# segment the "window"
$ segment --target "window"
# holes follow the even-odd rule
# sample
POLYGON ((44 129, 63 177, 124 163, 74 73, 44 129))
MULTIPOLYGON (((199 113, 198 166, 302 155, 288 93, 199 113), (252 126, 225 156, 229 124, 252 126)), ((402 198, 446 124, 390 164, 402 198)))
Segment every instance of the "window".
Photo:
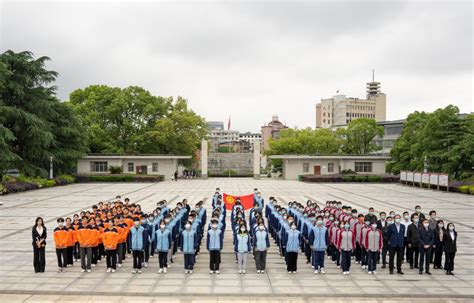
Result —
POLYGON ((328 163, 328 172, 332 172, 330 173, 334 172, 334 163, 328 163))
POLYGON ((133 172, 134 170, 134 163, 128 163, 128 172, 133 172))
POLYGON ((152 172, 158 172, 158 163, 152 163, 152 172))
POLYGON ((309 172, 309 163, 303 163, 303 172, 305 173, 309 172))
POLYGON ((108 170, 108 162, 104 161, 102 162, 91 162, 90 165, 91 165, 90 170, 92 172, 107 172, 108 170))
POLYGON ((372 162, 355 162, 355 172, 372 172, 372 162))

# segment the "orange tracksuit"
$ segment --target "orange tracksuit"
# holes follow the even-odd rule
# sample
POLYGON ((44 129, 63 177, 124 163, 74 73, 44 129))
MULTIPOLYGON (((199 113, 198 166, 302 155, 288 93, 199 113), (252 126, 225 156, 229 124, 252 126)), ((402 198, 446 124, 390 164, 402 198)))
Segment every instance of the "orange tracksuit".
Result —
POLYGON ((103 236, 102 238, 104 246, 106 250, 115 250, 119 241, 119 236, 118 230, 114 227, 110 228, 108 226, 105 230, 104 228, 103 236))
POLYGON ((91 228, 88 226, 84 227, 83 226, 79 227, 77 231, 77 235, 78 241, 81 247, 92 247, 92 246, 94 239, 94 233, 93 233, 91 228))
POLYGON ((68 240, 69 236, 67 227, 63 226, 64 227, 57 227, 54 229, 53 238, 54 236, 55 245, 56 249, 62 249, 67 248, 68 240))

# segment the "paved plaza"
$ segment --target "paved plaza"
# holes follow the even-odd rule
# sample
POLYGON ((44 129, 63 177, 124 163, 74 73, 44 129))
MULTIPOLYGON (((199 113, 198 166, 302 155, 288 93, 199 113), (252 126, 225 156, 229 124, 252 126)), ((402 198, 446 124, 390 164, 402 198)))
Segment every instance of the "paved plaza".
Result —
POLYGON ((0 197, 4 205, 0 207, 0 302, 20 301, 79 301, 98 300, 102 301, 217 302, 229 301, 246 302, 284 301, 289 302, 344 302, 348 300, 366 302, 375 302, 379 300, 435 302, 450 299, 454 301, 472 301, 474 297, 474 196, 406 187, 398 184, 310 184, 293 181, 213 178, 206 180, 183 180, 178 182, 146 183, 100 183, 78 184, 9 195, 0 197), (141 275, 131 275, 131 257, 127 257, 124 266, 114 274, 106 273, 104 261, 92 269, 92 273, 81 273, 78 262, 62 274, 56 272, 56 258, 52 233, 58 217, 70 216, 100 201, 112 200, 117 194, 141 204, 144 211, 151 211, 158 200, 166 199, 173 204, 185 198, 193 205, 200 200, 204 200, 206 208, 210 209, 210 199, 216 187, 220 187, 222 192, 238 195, 251 193, 256 186, 268 201, 268 196, 275 196, 282 204, 294 199, 301 202, 311 199, 323 203, 327 200, 339 200, 365 211, 372 205, 377 212, 394 210, 398 212, 406 210, 412 212, 416 204, 421 205, 424 214, 435 208, 441 219, 455 223, 459 238, 455 266, 454 276, 447 276, 443 270, 432 270, 433 276, 418 275, 418 270, 411 270, 404 264, 405 275, 388 275, 388 269, 377 269, 377 275, 369 275, 353 262, 350 275, 343 275, 336 265, 326 261, 326 275, 314 275, 310 265, 305 263, 304 257, 300 254, 298 260, 298 274, 287 275, 284 260, 278 255, 276 246, 272 243, 267 260, 267 272, 263 275, 257 275, 250 256, 246 275, 237 274, 229 226, 226 231, 220 275, 209 275, 208 270, 209 257, 204 244, 192 275, 184 275, 182 254, 175 255, 175 263, 166 275, 158 275, 156 255, 141 275), (34 274, 31 241, 31 228, 37 215, 44 218, 49 232, 46 256, 46 273, 34 274))

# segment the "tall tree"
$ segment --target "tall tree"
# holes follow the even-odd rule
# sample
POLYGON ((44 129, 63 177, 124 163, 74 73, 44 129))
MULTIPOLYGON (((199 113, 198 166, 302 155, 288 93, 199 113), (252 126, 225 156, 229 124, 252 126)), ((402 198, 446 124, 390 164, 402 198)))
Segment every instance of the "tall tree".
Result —
POLYGON ((24 52, 16 53, 10 50, 0 55, 1 74, 0 81, 0 146, 2 155, 6 155, 6 162, 2 157, 1 169, 12 168, 18 168, 27 175, 39 175, 46 176, 49 165, 49 158, 53 155, 57 172, 67 171, 73 167, 75 160, 85 151, 79 124, 72 111, 66 109, 66 105, 62 104, 55 96, 56 88, 53 84, 58 73, 45 69, 45 62, 50 59, 46 57, 34 58, 32 52, 24 52))
POLYGON ((338 129, 337 132, 340 136, 345 137, 346 141, 344 147, 344 152, 348 154, 359 155, 365 155, 376 151, 382 149, 373 140, 378 136, 382 136, 385 129, 381 126, 378 126, 374 119, 364 118, 359 118, 354 120, 349 123, 347 129, 338 129))

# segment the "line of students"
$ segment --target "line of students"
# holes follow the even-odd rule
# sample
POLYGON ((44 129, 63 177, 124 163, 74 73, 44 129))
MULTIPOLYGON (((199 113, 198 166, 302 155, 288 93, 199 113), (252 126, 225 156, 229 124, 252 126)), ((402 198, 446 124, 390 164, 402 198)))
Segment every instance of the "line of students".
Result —
POLYGON ((375 274, 377 265, 382 260, 382 268, 386 268, 386 256, 389 251, 389 273, 393 274, 395 267, 395 255, 397 259, 397 273, 403 274, 401 268, 402 258, 406 250, 406 259, 410 264, 410 268, 419 268, 419 274, 430 274, 429 264, 434 262, 434 269, 442 269, 441 263, 443 251, 445 255, 445 261, 444 268, 449 275, 453 274, 456 249, 457 234, 453 223, 449 223, 446 230, 442 220, 436 219, 436 211, 430 211, 430 219, 426 219, 421 211, 421 206, 415 206, 415 211, 411 216, 411 220, 408 212, 404 212, 405 221, 401 221, 401 216, 392 211, 388 217, 385 212, 380 212, 380 219, 376 216, 373 207, 369 208, 368 215, 361 214, 350 206, 343 206, 341 202, 335 201, 328 201, 322 210, 316 202, 308 200, 306 206, 295 201, 288 203, 288 209, 280 206, 274 197, 270 197, 265 214, 269 223, 269 231, 279 248, 280 255, 285 259, 288 273, 296 273, 296 263, 299 251, 304 253, 307 263, 311 263, 315 274, 324 273, 324 261, 325 255, 342 270, 343 275, 349 274, 352 259, 370 274, 375 274))

